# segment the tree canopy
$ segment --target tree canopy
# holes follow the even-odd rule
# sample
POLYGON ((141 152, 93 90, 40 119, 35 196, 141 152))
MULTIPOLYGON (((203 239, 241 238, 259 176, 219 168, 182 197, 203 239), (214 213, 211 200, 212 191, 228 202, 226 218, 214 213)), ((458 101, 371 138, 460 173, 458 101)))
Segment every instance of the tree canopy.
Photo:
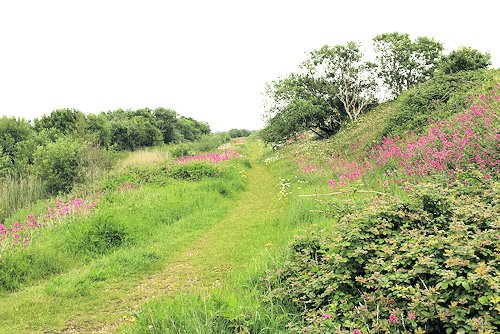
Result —
POLYGON ((469 71, 481 69, 485 68, 491 65, 491 55, 488 53, 481 53, 479 50, 468 47, 460 47, 441 59, 439 64, 439 68, 443 73, 447 74, 456 73, 462 71, 469 71))
POLYGON ((301 64, 299 73, 293 73, 267 85, 266 94, 270 102, 265 117, 268 125, 262 133, 266 140, 275 142, 287 139, 306 130, 310 130, 322 137, 327 137, 337 132, 345 120, 356 120, 358 116, 376 102, 376 82, 372 64, 363 60, 363 54, 359 45, 353 41, 344 45, 330 46, 326 45, 309 53, 309 58, 301 64))
POLYGON ((392 97, 396 97, 404 91, 421 83, 430 78, 442 53, 443 47, 441 43, 431 38, 425 37, 419 37, 412 41, 409 35, 405 33, 392 32, 378 35, 373 39, 373 43, 377 61, 379 75, 392 97))

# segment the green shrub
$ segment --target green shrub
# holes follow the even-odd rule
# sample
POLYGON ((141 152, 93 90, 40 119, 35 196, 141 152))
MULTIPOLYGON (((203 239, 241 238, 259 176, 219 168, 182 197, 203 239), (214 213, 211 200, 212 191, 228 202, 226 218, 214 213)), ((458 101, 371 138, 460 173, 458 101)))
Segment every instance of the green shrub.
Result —
POLYGON ((190 156, 194 155, 198 153, 214 151, 218 149, 221 145, 228 142, 231 138, 226 132, 215 134, 202 136, 199 140, 187 143, 182 143, 173 145, 170 151, 173 157, 177 157, 190 156))
POLYGON ((393 134, 402 134, 408 131, 413 131, 418 132, 429 123, 429 119, 438 120, 442 120, 454 113, 462 111, 467 107, 467 99, 473 90, 493 82, 493 77, 492 72, 486 71, 466 71, 452 74, 438 74, 429 80, 422 84, 401 94, 397 101, 397 112, 391 117, 384 130, 384 135, 393 134))
POLYGON ((304 323, 296 325, 322 332, 338 330, 342 333, 358 329, 365 333, 414 331, 420 328, 428 333, 497 333, 500 327, 498 286, 499 282, 499 199, 500 183, 471 173, 447 186, 445 182, 418 186, 408 200, 381 200, 365 210, 342 217, 334 232, 314 231, 295 240, 292 245, 292 254, 286 265, 269 276, 270 288, 267 298, 303 315, 304 323))
POLYGON ((60 191, 66 192, 70 190, 76 182, 83 182, 82 170, 84 163, 84 158, 83 153, 85 144, 74 140, 68 137, 63 137, 52 143, 50 143, 43 147, 39 147, 35 153, 34 160, 34 165, 35 172, 45 183, 48 191, 52 193, 56 193, 60 191))
POLYGON ((461 71, 469 71, 481 69, 488 67, 491 63, 491 55, 488 53, 482 53, 478 50, 468 47, 460 47, 441 59, 438 66, 439 70, 447 74, 460 72, 461 71))
POLYGON ((186 156, 190 156, 195 154, 196 153, 193 149, 193 145, 190 143, 180 143, 182 144, 177 144, 172 147, 171 151, 170 151, 172 156, 176 158, 186 156))
POLYGON ((212 163, 206 162, 192 162, 190 163, 176 164, 172 166, 167 167, 166 171, 169 176, 176 179, 188 180, 197 181, 203 178, 208 177, 218 177, 222 175, 222 170, 216 165, 212 163))
POLYGON ((135 185, 148 184, 148 183, 153 184, 165 185, 169 179, 168 175, 157 166, 128 166, 126 170, 110 173, 106 178, 102 180, 102 188, 107 189, 114 190, 118 189, 125 184, 135 185))
POLYGON ((93 182, 106 170, 111 168, 112 153, 93 146, 88 143, 77 140, 71 137, 62 137, 53 142, 49 143, 45 146, 39 146, 34 155, 34 173, 44 181, 47 191, 54 194, 60 192, 67 192, 71 190, 75 184, 89 181, 93 182))

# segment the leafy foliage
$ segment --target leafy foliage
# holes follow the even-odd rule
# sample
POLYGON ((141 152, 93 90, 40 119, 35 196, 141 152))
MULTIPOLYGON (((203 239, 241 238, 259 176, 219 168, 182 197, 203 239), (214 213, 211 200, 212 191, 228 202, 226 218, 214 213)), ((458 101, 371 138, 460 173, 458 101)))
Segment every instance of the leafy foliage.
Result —
POLYGON ((245 129, 230 129, 228 132, 228 133, 231 138, 248 137, 251 133, 252 135, 252 131, 245 129))
POLYGON ((17 119, 13 117, 6 117, 4 116, 0 118, 0 151, 4 154, 0 154, 0 156, 8 157, 12 160, 16 150, 16 144, 33 136, 34 132, 29 123, 23 119, 17 119))
POLYGON ((44 115, 39 119, 34 119, 34 125, 35 129, 39 132, 43 130, 55 129, 60 133, 64 135, 78 133, 81 135, 83 134, 85 125, 85 115, 80 111, 76 109, 71 109, 67 108, 65 109, 61 109, 55 110, 49 115, 44 115))
POLYGON ((355 121, 359 115, 368 109, 368 107, 377 102, 375 97, 377 86, 375 79, 375 65, 363 60, 364 55, 359 44, 354 42, 348 42, 347 44, 330 47, 326 45, 320 49, 310 52, 310 58, 303 65, 312 77, 329 86, 333 89, 334 96, 340 103, 339 110, 342 119, 346 118, 351 121, 355 121))
POLYGON ((386 134, 402 134, 407 131, 419 131, 428 124, 430 118, 437 120, 443 119, 452 114, 464 110, 467 106, 467 99, 472 91, 478 90, 482 85, 488 86, 493 86, 493 77, 490 71, 466 71, 447 75, 441 73, 436 75, 426 82, 406 92, 399 97, 397 101, 397 111, 389 121, 384 132, 386 134))
POLYGON ((218 166, 212 163, 202 162, 189 162, 191 163, 177 164, 172 166, 168 166, 166 169, 167 174, 171 177, 177 179, 197 181, 202 179, 208 177, 212 178, 221 176, 222 171, 218 166))
POLYGON ((340 219, 333 232, 311 232, 297 239, 291 246, 291 257, 284 267, 268 278, 272 287, 267 296, 270 300, 277 301, 303 314, 305 325, 310 325, 323 333, 327 328, 360 329, 364 332, 390 332, 421 329, 431 333, 458 332, 494 332, 500 327, 498 305, 499 249, 498 228, 499 201, 498 196, 500 184, 477 173, 464 173, 461 179, 448 185, 437 180, 432 184, 421 184, 407 200, 379 199, 363 211, 350 214, 340 219))
POLYGON ((468 47, 462 47, 453 51, 448 55, 444 57, 440 60, 439 66, 439 70, 446 74, 456 73, 462 71, 471 71, 476 70, 483 69, 491 65, 491 55, 488 53, 481 53, 479 50, 468 47))
MULTIPOLYGON (((91 152, 92 148, 88 143, 75 140, 68 137, 62 137, 54 142, 50 143, 45 146, 39 146, 34 155, 34 171, 36 175, 42 179, 46 187, 47 191, 54 194, 60 192, 67 192, 71 190, 75 184, 86 181, 86 176, 85 171, 91 166, 93 155, 91 152)), ((95 162, 106 164, 109 157, 105 155, 100 155, 100 160, 95 162)))
POLYGON ((377 56, 379 74, 393 97, 396 97, 406 90, 429 79, 433 73, 443 48, 441 43, 427 37, 420 37, 413 41, 408 34, 404 33, 393 32, 379 35, 373 39, 374 46, 377 56))
POLYGON ((262 134, 265 140, 269 142, 279 142, 290 138, 309 129, 324 139, 338 131, 345 120, 356 120, 361 113, 365 111, 376 102, 375 95, 376 87, 372 64, 362 61, 363 55, 359 45, 353 42, 332 47, 326 45, 320 49, 311 52, 309 58, 301 66, 303 73, 290 75, 267 86, 267 95, 271 103, 266 115, 267 125, 262 134))

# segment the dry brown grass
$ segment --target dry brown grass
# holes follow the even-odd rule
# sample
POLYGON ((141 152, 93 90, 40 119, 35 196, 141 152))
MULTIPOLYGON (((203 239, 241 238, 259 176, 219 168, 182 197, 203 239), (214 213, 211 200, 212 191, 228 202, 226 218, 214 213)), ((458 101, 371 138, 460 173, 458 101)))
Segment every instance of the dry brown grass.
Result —
POLYGON ((157 164, 166 160, 170 157, 169 152, 165 150, 137 150, 139 151, 132 152, 124 159, 119 163, 119 167, 124 168, 131 166, 135 166, 152 165, 157 164))

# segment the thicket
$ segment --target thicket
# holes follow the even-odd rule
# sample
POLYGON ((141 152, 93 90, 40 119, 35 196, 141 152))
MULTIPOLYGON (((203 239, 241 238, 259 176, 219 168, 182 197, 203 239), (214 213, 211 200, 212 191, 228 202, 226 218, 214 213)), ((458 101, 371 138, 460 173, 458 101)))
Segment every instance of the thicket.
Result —
POLYGON ((291 326, 298 332, 327 332, 352 333, 356 328, 363 333, 391 332, 464 333, 493 333, 500 329, 498 306, 499 263, 498 256, 500 245, 498 238, 499 193, 500 182, 486 178, 479 172, 464 172, 452 183, 445 178, 418 185, 406 200, 383 196, 360 212, 353 212, 342 217, 334 230, 312 230, 292 242, 290 257, 284 266, 267 277, 266 299, 274 305, 281 305, 291 312, 301 314, 303 321, 291 326))

